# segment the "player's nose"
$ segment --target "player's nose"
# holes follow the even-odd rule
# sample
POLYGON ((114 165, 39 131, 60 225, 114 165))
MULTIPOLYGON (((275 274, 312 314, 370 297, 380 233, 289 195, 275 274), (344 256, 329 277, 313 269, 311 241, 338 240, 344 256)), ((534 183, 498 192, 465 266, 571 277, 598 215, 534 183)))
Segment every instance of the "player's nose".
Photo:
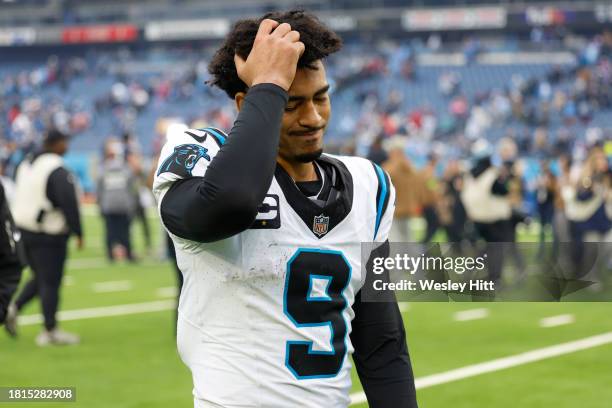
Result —
POLYGON ((303 104, 302 108, 300 112, 299 124, 304 127, 308 127, 313 128, 322 126, 323 122, 323 117, 312 100, 308 102, 303 104))

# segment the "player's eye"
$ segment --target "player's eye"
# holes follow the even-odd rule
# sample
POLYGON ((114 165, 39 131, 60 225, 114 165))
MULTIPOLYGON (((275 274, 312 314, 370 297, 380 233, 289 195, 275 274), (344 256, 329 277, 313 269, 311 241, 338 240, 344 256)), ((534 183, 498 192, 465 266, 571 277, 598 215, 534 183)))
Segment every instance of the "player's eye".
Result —
POLYGON ((292 104, 294 105, 287 105, 285 108, 285 112, 291 112, 296 110, 297 108, 297 104, 292 104))

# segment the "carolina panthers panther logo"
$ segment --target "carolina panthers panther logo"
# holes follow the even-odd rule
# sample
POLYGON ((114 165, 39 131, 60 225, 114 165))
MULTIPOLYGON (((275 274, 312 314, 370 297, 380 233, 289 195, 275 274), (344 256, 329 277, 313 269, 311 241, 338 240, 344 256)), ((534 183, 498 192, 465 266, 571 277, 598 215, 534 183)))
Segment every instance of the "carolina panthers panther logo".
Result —
POLYGON ((207 153, 208 149, 196 144, 184 144, 175 147, 173 154, 166 159, 161 166, 157 174, 158 176, 163 173, 170 172, 181 177, 188 177, 192 176, 192 170, 201 158, 211 161, 210 157, 207 153))

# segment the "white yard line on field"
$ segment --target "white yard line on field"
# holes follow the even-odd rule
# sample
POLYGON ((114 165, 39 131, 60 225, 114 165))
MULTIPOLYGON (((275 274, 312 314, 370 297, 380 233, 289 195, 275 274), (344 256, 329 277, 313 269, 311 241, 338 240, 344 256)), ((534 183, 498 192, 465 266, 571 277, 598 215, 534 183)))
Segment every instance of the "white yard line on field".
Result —
POLYGON ((476 309, 472 309, 461 311, 456 312, 453 316, 453 320, 458 321, 468 321, 480 319, 485 318, 489 316, 489 310, 485 308, 478 308, 476 309))
MULTIPOLYGON (((77 320, 106 317, 128 315, 162 311, 174 309, 176 308, 175 300, 162 300, 157 301, 141 303, 118 305, 112 306, 62 311, 58 312, 58 320, 63 321, 77 320)), ((42 323, 43 319, 41 314, 28 315, 20 316, 18 320, 19 325, 30 325, 42 323)))
POLYGON ((406 311, 410 310, 410 304, 407 302, 398 302, 398 306, 400 311, 402 312, 406 312, 406 311))
POLYGON ((113 292, 128 291, 132 289, 133 285, 130 280, 124 280, 120 281, 115 281, 97 282, 92 285, 92 290, 96 293, 106 293, 113 292))
MULTIPOLYGON (((468 378, 483 374, 497 371, 568 354, 612 343, 612 332, 607 332, 602 334, 589 337, 578 340, 533 350, 507 357, 467 366, 452 370, 415 379, 416 390, 422 389, 468 378)), ((350 394, 351 400, 351 405, 366 402, 366 395, 362 392, 350 394)))
MULTIPOLYGON (((463 367, 440 373, 418 378, 415 381, 416 389, 422 389, 497 371, 568 354, 612 343, 612 331, 602 334, 560 344, 550 346, 502 358, 463 367)), ((162 300, 160 301, 93 308, 63 311, 58 312, 58 320, 64 321, 128 315, 170 310, 176 308, 175 300, 162 300)), ((19 325, 30 325, 42 323, 42 316, 38 314, 20 316, 19 325)), ((350 395, 351 399, 351 405, 366 402, 365 392, 358 392, 350 395)))
POLYGON ((156 293, 158 297, 176 297, 178 293, 178 288, 175 286, 171 286, 169 287, 163 287, 156 289, 156 293))
POLYGON ((543 328, 557 327, 558 326, 574 323, 575 319, 574 315, 570 314, 565 314, 561 315, 553 316, 541 319, 538 325, 543 328))

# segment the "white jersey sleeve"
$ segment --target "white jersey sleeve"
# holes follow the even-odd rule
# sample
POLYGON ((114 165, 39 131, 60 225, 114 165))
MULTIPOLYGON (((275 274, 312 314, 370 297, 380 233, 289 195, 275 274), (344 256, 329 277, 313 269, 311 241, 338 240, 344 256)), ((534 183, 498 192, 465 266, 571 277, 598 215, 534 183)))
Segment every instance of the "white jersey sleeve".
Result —
POLYGON ((191 177, 203 177, 211 161, 225 142, 227 136, 221 131, 215 128, 205 128, 203 129, 189 129, 169 139, 163 147, 157 164, 152 191, 159 207, 164 196, 173 183, 179 180, 191 177))

